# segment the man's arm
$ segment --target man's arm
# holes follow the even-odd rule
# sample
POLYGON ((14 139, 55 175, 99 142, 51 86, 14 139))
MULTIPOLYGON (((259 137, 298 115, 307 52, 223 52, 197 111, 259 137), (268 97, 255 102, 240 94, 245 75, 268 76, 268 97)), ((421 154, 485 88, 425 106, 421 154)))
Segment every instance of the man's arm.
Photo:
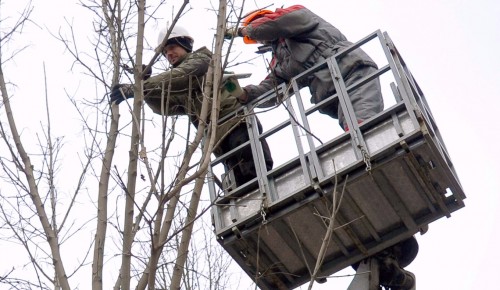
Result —
POLYGON ((152 77, 144 82, 144 88, 148 96, 157 95, 161 95, 162 86, 167 89, 170 85, 171 91, 176 92, 187 91, 189 87, 189 79, 195 77, 202 78, 207 72, 210 61, 210 57, 205 54, 195 52, 178 66, 167 71, 152 77))
MULTIPOLYGON (((263 94, 275 88, 283 83, 287 81, 277 76, 275 73, 271 72, 259 85, 248 85, 243 88, 244 94, 238 98, 240 102, 244 104, 254 100, 263 94)), ((276 104, 271 102, 272 103, 267 102, 263 107, 268 107, 276 104)))

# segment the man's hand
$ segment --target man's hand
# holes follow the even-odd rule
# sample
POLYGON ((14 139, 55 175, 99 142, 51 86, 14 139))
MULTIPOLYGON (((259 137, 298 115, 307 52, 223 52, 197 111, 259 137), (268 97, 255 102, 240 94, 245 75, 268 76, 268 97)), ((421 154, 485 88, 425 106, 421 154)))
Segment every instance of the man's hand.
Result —
POLYGON ((116 84, 111 90, 110 97, 110 101, 111 103, 115 102, 118 106, 123 100, 134 97, 133 88, 134 87, 130 84, 116 84))
POLYGON ((142 65, 143 73, 143 80, 146 80, 150 78, 152 74, 152 67, 146 67, 148 66, 144 64, 142 65))
POLYGON ((247 93, 245 89, 241 89, 243 90, 243 94, 242 94, 238 96, 237 97, 238 101, 242 104, 245 104, 249 102, 247 93))
POLYGON ((240 37, 242 37, 243 36, 241 32, 242 28, 240 27, 231 27, 227 28, 224 34, 224 38, 229 40, 239 36, 240 37))

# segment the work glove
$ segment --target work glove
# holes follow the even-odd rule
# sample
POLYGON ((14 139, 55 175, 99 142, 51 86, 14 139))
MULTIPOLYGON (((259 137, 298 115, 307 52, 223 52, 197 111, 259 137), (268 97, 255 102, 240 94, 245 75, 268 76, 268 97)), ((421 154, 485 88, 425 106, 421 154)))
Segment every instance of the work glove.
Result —
POLYGON ((152 74, 152 67, 146 67, 148 66, 144 64, 142 65, 143 73, 143 80, 146 80, 150 78, 152 74))
POLYGON ((118 106, 123 100, 134 97, 133 89, 133 85, 129 84, 118 84, 114 86, 111 88, 110 101, 111 103, 115 102, 118 106))
POLYGON ((229 40, 234 38, 235 37, 241 37, 243 36, 241 32, 241 27, 230 27, 228 28, 227 28, 224 34, 224 38, 229 40))

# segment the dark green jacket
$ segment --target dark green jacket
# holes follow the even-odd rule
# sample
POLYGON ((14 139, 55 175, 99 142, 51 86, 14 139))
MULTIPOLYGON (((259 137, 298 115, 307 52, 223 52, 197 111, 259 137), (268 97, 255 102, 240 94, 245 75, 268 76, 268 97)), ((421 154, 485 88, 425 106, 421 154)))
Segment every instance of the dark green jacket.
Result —
MULTIPOLYGON (((196 128, 198 126, 200 113, 203 100, 203 90, 205 75, 208 70, 212 55, 211 51, 203 47, 191 53, 188 53, 181 62, 171 69, 150 78, 144 82, 145 101, 155 114, 161 114, 162 110, 161 104, 163 95, 164 113, 169 116, 176 115, 188 115, 196 128)), ((220 94, 221 98, 221 102, 219 116, 222 117, 232 112, 241 106, 236 97, 229 94, 220 94)), ((233 120, 230 122, 226 122, 217 128, 217 141, 240 120, 233 120)))

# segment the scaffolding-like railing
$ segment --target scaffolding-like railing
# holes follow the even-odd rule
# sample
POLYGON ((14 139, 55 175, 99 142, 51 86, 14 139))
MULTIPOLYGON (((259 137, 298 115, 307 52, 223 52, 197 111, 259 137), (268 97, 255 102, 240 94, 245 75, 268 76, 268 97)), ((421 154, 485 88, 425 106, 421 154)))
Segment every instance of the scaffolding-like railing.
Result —
POLYGON ((414 235, 430 223, 463 207, 465 196, 452 163, 425 97, 387 33, 376 31, 344 50, 296 77, 288 84, 282 84, 243 108, 250 137, 248 142, 213 160, 209 172, 209 192, 213 204, 212 215, 215 232, 219 242, 261 289, 292 289, 310 280, 317 260, 324 259, 317 277, 325 277, 414 235), (359 124, 348 95, 351 90, 376 78, 382 82, 386 110, 359 124), (379 56, 379 70, 347 88, 341 76, 337 61, 341 56, 359 48, 379 56), (246 146, 251 146, 258 177, 236 188, 222 185, 227 183, 216 181, 231 175, 221 169, 223 160, 246 146), (304 99, 305 90, 299 86, 302 79, 325 67, 329 68, 337 93, 314 106, 304 99), (280 150, 295 152, 270 171, 266 170, 263 153, 259 140, 276 138, 285 131, 291 135, 282 141, 286 146, 275 146, 270 142, 273 157, 280 150), (333 118, 328 126, 314 121, 322 116, 317 110, 332 102, 339 102, 350 131, 334 133, 333 118), (318 256, 327 230, 332 222, 334 229, 323 257, 318 256), (278 97, 284 97, 282 104, 274 109, 263 110, 256 108, 278 97), (259 135, 254 114, 258 113, 266 131, 259 135), (276 113, 280 108, 286 112, 279 121, 276 113), (270 114, 274 124, 268 128, 267 118, 270 114), (326 132, 324 140, 318 137, 326 132))

